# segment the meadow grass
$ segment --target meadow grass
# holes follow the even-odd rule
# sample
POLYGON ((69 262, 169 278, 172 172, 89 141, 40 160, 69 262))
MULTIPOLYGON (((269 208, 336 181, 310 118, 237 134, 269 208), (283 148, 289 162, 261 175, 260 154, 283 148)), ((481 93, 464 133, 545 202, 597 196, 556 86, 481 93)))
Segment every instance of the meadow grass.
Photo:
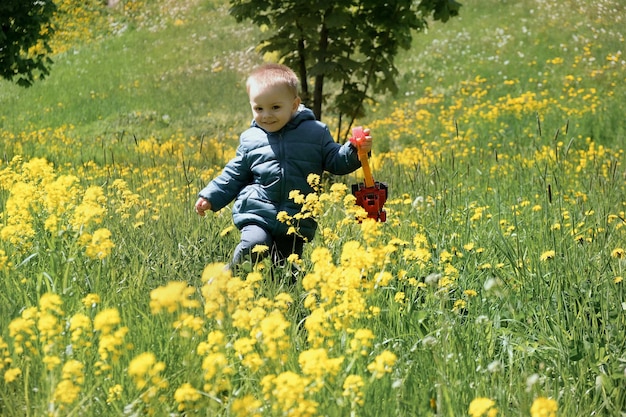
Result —
POLYGON ((319 219, 319 233, 296 263, 301 271, 294 285, 291 266, 247 265, 234 276, 223 268, 239 238, 228 209, 200 218, 192 211, 197 193, 234 153, 239 133, 250 121, 242 81, 250 67, 262 61, 253 48, 261 33, 231 20, 220 2, 127 1, 116 11, 102 10, 95 2, 66 10, 78 10, 60 38, 51 77, 27 90, 1 83, 0 249, 0 412, 8 416, 72 415, 301 416, 540 416, 625 415, 626 356, 624 278, 626 263, 626 181, 623 114, 624 93, 623 6, 619 1, 567 0, 558 7, 547 1, 467 1, 460 17, 416 37, 413 49, 400 55, 400 95, 373 102, 364 123, 374 131, 373 176, 389 184, 387 223, 361 222, 348 186, 361 181, 360 172, 341 178, 323 179, 304 210, 319 219))

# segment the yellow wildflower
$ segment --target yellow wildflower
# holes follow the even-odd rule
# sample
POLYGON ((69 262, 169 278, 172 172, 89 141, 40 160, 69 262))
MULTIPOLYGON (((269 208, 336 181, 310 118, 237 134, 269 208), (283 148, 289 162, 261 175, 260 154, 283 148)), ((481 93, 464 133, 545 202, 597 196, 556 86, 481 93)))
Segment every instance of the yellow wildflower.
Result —
POLYGON ((81 387, 71 380, 65 379, 59 382, 55 389, 54 394, 54 400, 63 404, 71 404, 75 402, 78 398, 81 390, 81 387))
POLYGON ((348 375, 344 381, 343 386, 343 390, 342 395, 345 397, 350 399, 351 404, 356 405, 362 406, 364 403, 364 396, 362 390, 364 386, 364 382, 361 376, 357 375, 348 375))
POLYGON ((103 310, 97 314, 94 320, 94 330, 100 331, 104 334, 110 334, 114 327, 115 327, 121 323, 121 318, 120 318, 118 310, 114 308, 111 308, 103 310))
POLYGON ((471 417, 495 417, 499 411, 495 407, 495 402, 489 398, 481 397, 477 397, 470 403, 468 412, 471 417))
POLYGON ((164 380, 160 376, 161 372, 165 369, 165 363, 161 362, 157 362, 156 357, 152 352, 144 352, 135 357, 130 363, 128 367, 128 374, 133 381, 137 389, 141 390, 145 388, 150 384, 156 386, 160 386, 166 384, 164 380))
POLYGON ((305 202, 305 196, 298 190, 291 190, 289 194, 289 199, 293 200, 296 204, 304 204, 305 202))
POLYGON ((85 191, 82 202, 75 208, 71 223, 75 230, 79 230, 81 227, 93 224, 100 224, 102 221, 106 212, 104 205, 106 202, 106 198, 101 187, 95 186, 91 186, 85 191))
POLYGON ((109 388, 106 403, 108 404, 112 404, 112 403, 121 399, 122 391, 123 393, 123 387, 119 384, 117 384, 109 388))
POLYGON ((298 361, 304 375, 312 378, 317 381, 318 385, 316 388, 319 389, 323 388, 325 376, 334 377, 341 369, 341 365, 344 359, 343 357, 335 358, 329 358, 327 350, 323 348, 317 348, 315 349, 309 349, 300 353, 298 361))
POLYGON ((457 311, 461 311, 466 308, 467 302, 464 300, 460 299, 455 301, 453 306, 452 311, 457 312, 457 311))
POLYGON ((537 397, 534 401, 531 407, 531 417, 556 417, 556 413, 558 409, 558 405, 555 400, 543 397, 537 397))
POLYGON ((397 356, 389 351, 385 350, 374 359, 374 362, 370 363, 367 367, 368 371, 372 373, 375 378, 379 379, 383 377, 386 373, 390 373, 397 360, 397 356))
POLYGON ((21 369, 17 368, 9 368, 4 374, 4 379, 5 383, 10 383, 15 381, 20 377, 22 373, 21 369))
POLYGON ((92 327, 92 323, 90 318, 84 314, 80 313, 77 313, 71 317, 69 321, 69 328, 71 335, 71 340, 73 344, 79 347, 87 347, 91 346, 91 342, 89 340, 92 327))
POLYGON ((82 304, 87 308, 93 308, 97 306, 101 302, 100 297, 98 294, 89 293, 81 300, 82 304))
POLYGON ((404 304, 406 297, 405 293, 400 291, 394 295, 394 300, 395 302, 400 304, 404 304))
POLYGON ((368 353, 368 348, 370 348, 375 337, 373 333, 370 329, 364 328, 356 330, 352 339, 350 342, 350 347, 348 351, 350 353, 358 353, 363 356, 366 356, 368 353))
POLYGON ((101 229, 96 230, 91 237, 91 241, 87 245, 85 254, 92 259, 103 259, 110 255, 111 251, 115 246, 111 239, 112 234, 109 230, 104 228, 99 228, 101 229))
POLYGON ((311 417, 317 414, 317 409, 318 403, 311 400, 306 399, 306 388, 309 383, 308 379, 290 371, 286 371, 278 375, 267 375, 261 380, 261 384, 266 401, 272 404, 272 409, 276 414, 283 415, 289 415, 305 417, 311 417))
POLYGON ((626 251, 622 248, 616 248, 611 252, 611 256, 618 259, 624 259, 626 256, 626 251))
POLYGON ((234 416, 235 417, 261 417, 262 414, 261 411, 263 403, 251 395, 246 395, 245 397, 239 398, 234 399, 231 406, 231 410, 234 416))
POLYGON ((253 253, 258 253, 260 254, 265 253, 269 251, 269 247, 266 245, 264 245, 258 244, 254 246, 251 251, 253 253))
POLYGON ((179 403, 178 410, 182 412, 188 409, 192 408, 194 403, 201 399, 201 395, 199 391, 192 386, 192 385, 188 383, 184 383, 175 391, 174 396, 175 402, 179 403))
POLYGON ((150 306, 152 314, 157 314, 163 311, 167 311, 168 313, 172 313, 182 308, 196 308, 200 306, 199 300, 190 299, 195 293, 196 289, 184 282, 178 281, 173 281, 164 286, 159 287, 151 291, 150 296, 150 306))

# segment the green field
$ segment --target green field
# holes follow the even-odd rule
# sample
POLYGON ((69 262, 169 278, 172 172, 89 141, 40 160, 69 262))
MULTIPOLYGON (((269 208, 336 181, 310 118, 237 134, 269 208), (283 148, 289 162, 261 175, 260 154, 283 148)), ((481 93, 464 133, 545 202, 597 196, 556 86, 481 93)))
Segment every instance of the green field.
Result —
MULTIPOLYGON (((398 55, 400 93, 368 103, 366 118, 357 122, 372 129, 374 178, 389 184, 386 223, 358 222, 349 185, 363 180, 361 171, 345 177, 324 178, 308 209, 319 219, 320 230, 299 260, 300 279, 291 284, 291 267, 275 268, 266 262, 248 266, 234 277, 222 269, 239 239, 228 208, 200 219, 192 209, 198 192, 234 154, 239 135, 251 118, 243 84, 249 70, 264 60, 254 49, 264 33, 229 17, 227 6, 215 0, 124 1, 112 11, 96 1, 59 0, 61 13, 51 76, 27 89, 0 80, 0 415, 5 416, 567 416, 626 416, 626 159, 625 155, 626 59, 623 55, 625 7, 620 0, 466 0, 459 16, 415 36, 412 49, 398 55)), ((338 118, 326 111, 324 120, 334 133, 338 118)))

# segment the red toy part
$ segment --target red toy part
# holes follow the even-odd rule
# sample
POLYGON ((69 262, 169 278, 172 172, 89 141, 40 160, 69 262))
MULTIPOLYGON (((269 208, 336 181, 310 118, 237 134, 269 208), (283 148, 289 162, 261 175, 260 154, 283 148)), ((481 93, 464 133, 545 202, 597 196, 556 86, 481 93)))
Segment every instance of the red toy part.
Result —
POLYGON ((369 218, 375 219, 382 222, 386 222, 386 211, 382 208, 386 201, 388 193, 388 188, 386 183, 374 181, 369 164, 368 152, 361 149, 360 144, 365 138, 365 133, 362 127, 355 127, 352 131, 353 135, 350 139, 351 143, 357 147, 358 155, 361 162, 364 175, 364 183, 352 184, 352 193, 356 198, 356 204, 364 208, 367 213, 369 218))

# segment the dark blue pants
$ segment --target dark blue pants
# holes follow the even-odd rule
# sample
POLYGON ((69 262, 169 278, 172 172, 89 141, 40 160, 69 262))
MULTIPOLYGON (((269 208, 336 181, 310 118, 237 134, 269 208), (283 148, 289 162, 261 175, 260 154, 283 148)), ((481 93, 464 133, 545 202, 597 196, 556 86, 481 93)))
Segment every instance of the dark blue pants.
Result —
POLYGON ((234 252, 231 267, 239 264, 246 260, 247 255, 254 264, 269 255, 274 263, 277 264, 284 262, 291 254, 296 254, 301 258, 303 251, 304 241, 301 237, 294 235, 281 235, 275 236, 271 234, 266 230, 258 225, 251 224, 244 226, 241 230, 241 239, 234 252), (256 245, 264 245, 268 247, 269 251, 262 253, 251 253, 256 245))

